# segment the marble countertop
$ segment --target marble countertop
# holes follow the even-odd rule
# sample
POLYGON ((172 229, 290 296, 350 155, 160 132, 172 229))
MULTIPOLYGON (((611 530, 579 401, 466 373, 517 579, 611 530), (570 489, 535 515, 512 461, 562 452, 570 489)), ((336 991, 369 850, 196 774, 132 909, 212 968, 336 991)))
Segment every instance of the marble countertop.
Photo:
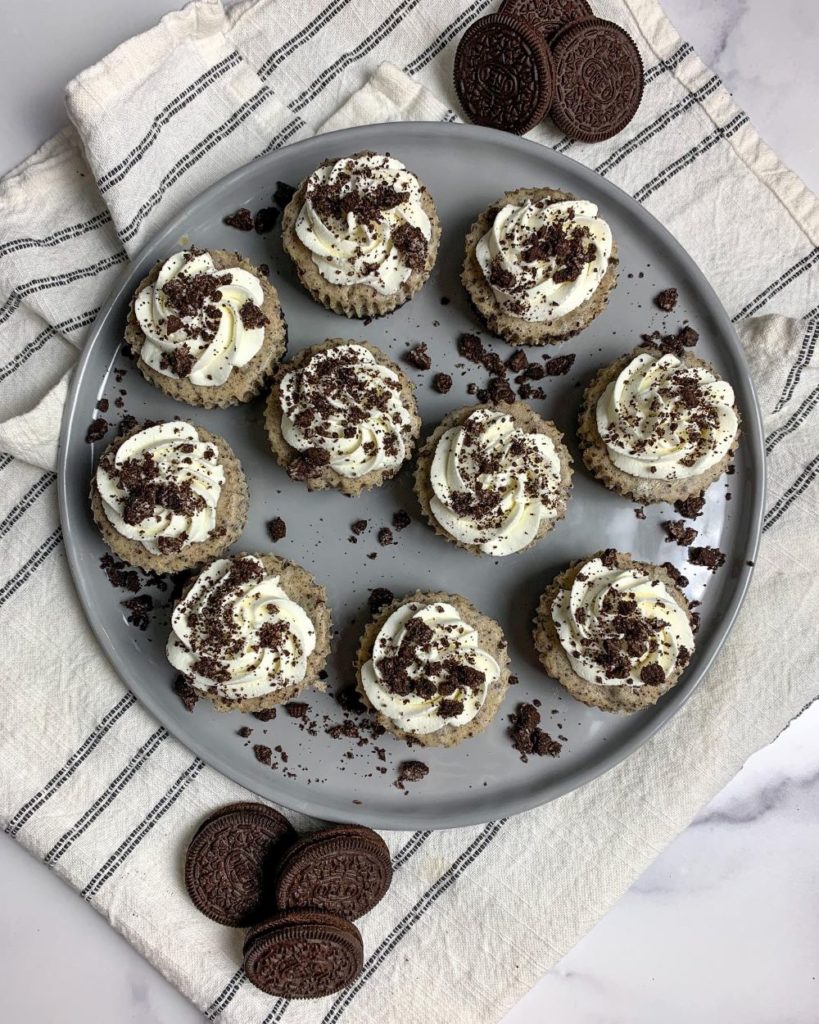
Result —
MULTIPOLYGON (((655 862, 607 916, 508 1015, 504 1024, 521 1024, 548 1019, 570 1024, 818 1024, 819 1004, 819 702, 790 725, 775 742, 751 758, 740 773, 655 862)), ((10 839, 0 836, 0 933, 3 1021, 43 1024, 83 1021, 93 1024, 192 1024, 204 1018, 72 891, 10 839)), ((669 17, 710 66, 720 74, 768 143, 815 191, 819 191, 819 133, 810 128, 819 87, 819 3, 808 0, 764 0, 662 0, 669 17)), ((60 87, 124 38, 152 25, 166 11, 181 5, 173 0, 142 0, 139 5, 110 4, 102 0, 78 0, 58 6, 51 0, 28 0, 17 5, 0 41, 4 88, 0 101, 0 174, 11 167, 65 123, 60 87), (37 51, 36 71, 26 55, 37 51)))

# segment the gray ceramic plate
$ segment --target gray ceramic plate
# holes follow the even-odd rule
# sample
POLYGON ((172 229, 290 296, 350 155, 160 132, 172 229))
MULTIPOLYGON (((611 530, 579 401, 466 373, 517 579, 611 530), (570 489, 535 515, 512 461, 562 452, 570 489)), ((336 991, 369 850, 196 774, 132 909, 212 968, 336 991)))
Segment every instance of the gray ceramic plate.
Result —
MULTIPOLYGON (((759 535, 764 489, 762 430, 752 384, 731 322, 700 270, 672 236, 638 204, 597 174, 545 147, 488 129, 447 124, 406 123, 369 126, 317 137, 272 153, 222 180, 190 204, 138 255, 99 314, 74 378, 63 425, 59 471, 63 530, 76 586, 94 631, 118 672, 146 707, 179 739, 211 765, 265 798, 326 819, 353 820, 383 828, 443 828, 481 822, 549 801, 597 776, 631 753, 677 712, 693 692, 728 634, 748 584, 759 535), (578 466, 567 518, 532 551, 498 560, 475 558, 441 540, 420 518, 408 468, 393 482, 354 501, 335 493, 312 494, 288 479, 267 450, 261 404, 208 413, 176 403, 148 385, 120 351, 128 299, 148 267, 189 241, 201 247, 237 249, 256 263, 268 263, 289 323, 290 352, 332 336, 366 339, 400 359, 408 346, 425 340, 433 354, 433 371, 452 372, 456 384, 446 397, 433 392, 430 373, 413 373, 426 432, 450 409, 473 402, 465 390, 469 381, 485 384, 485 372, 457 357, 457 334, 477 327, 458 281, 465 233, 475 216, 508 188, 538 185, 556 186, 598 203, 620 246, 621 277, 608 308, 587 331, 548 353, 577 353, 571 374, 545 380, 547 397, 533 406, 563 429, 575 454, 574 423, 583 383, 593 371, 635 346, 641 333, 662 327, 662 315, 651 300, 662 287, 677 286, 682 299, 668 326, 688 318, 701 334, 697 354, 712 361, 735 388, 745 431, 733 474, 711 487, 697 542, 721 547, 728 562, 715 576, 684 564, 685 550, 665 541, 660 524, 672 511, 666 506, 649 507, 642 521, 632 503, 604 489, 578 466), (171 688, 173 673, 163 657, 168 612, 157 614, 144 633, 127 624, 119 599, 129 596, 113 590, 98 564, 104 549, 87 509, 88 483, 105 442, 90 447, 83 439, 99 397, 117 398, 119 387, 126 389, 125 411, 140 418, 190 417, 226 437, 245 466, 252 495, 250 518, 237 550, 269 550, 264 523, 277 514, 287 522, 287 536, 274 550, 306 566, 327 588, 337 631, 329 666, 328 693, 307 692, 317 730, 312 736, 284 713, 267 725, 247 716, 219 714, 203 701, 189 714, 171 688), (421 294, 397 313, 367 325, 335 316, 311 301, 298 287, 277 231, 265 237, 228 229, 221 218, 239 206, 266 207, 277 180, 296 184, 326 158, 365 149, 390 151, 421 176, 437 202, 444 233, 436 268, 421 294), (379 741, 387 760, 352 739, 331 739, 322 727, 343 717, 331 692, 352 682, 351 665, 372 587, 386 586, 398 595, 417 589, 459 591, 501 624, 509 642, 513 670, 520 679, 486 733, 453 749, 411 751, 388 736, 379 741), (553 575, 576 557, 611 545, 651 561, 674 561, 690 576, 688 596, 702 602, 697 652, 683 681, 653 709, 628 717, 609 716, 575 702, 539 670, 529 631, 538 596, 553 575), (507 738, 508 715, 519 701, 540 698, 547 729, 567 738, 560 757, 520 760, 507 738), (245 723, 253 728, 252 742, 282 747, 288 755, 287 773, 261 765, 236 730, 245 723), (392 785, 401 760, 420 756, 431 768, 426 780, 402 791, 392 785), (393 547, 379 548, 375 533, 401 508, 414 519, 393 547), (366 518, 371 528, 354 544, 348 542, 352 520, 366 518), (114 380, 115 367, 129 368, 121 385, 114 380)), ((505 359, 510 347, 485 338, 505 359)))

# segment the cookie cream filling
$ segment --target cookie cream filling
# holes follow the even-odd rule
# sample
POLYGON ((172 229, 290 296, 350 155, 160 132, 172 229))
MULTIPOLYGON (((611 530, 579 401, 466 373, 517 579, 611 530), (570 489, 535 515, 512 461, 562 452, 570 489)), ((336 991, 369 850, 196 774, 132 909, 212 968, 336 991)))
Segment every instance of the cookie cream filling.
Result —
POLYGON ((507 203, 497 212, 489 229, 477 243, 475 256, 500 308, 513 316, 532 322, 550 323, 570 313, 593 295, 607 271, 613 244, 610 226, 599 217, 597 205, 583 200, 557 201, 527 199, 519 204, 507 203))
POLYGON ((189 380, 192 384, 203 387, 219 386, 227 381, 233 368, 245 366, 262 349, 267 321, 262 309, 265 298, 261 282, 253 273, 237 267, 218 271, 209 252, 183 251, 170 256, 161 267, 156 281, 139 292, 134 302, 134 312, 145 339, 140 354, 141 361, 166 377, 189 380))
POLYGON ((421 271, 425 268, 432 227, 421 201, 422 187, 418 179, 399 161, 386 155, 364 154, 318 168, 308 179, 305 200, 295 224, 296 235, 310 252, 319 274, 332 284, 344 286, 366 285, 383 295, 393 295, 414 271, 421 271))
POLYGON ((412 416, 406 405, 399 376, 393 369, 380 363, 366 347, 352 343, 316 351, 303 366, 284 375, 280 386, 281 430, 286 443, 299 452, 317 448, 329 454, 328 466, 345 478, 357 478, 372 472, 396 470, 407 457, 406 440, 412 427, 412 416))
POLYGON ((430 502, 432 514, 445 531, 461 543, 479 547, 483 553, 507 556, 523 549, 536 538, 543 522, 557 518, 561 500, 561 461, 555 444, 549 436, 520 429, 511 415, 480 409, 472 413, 465 422, 446 431, 437 443, 430 470, 430 481, 433 492, 430 502))
POLYGON ((95 480, 106 518, 121 536, 138 542, 151 554, 165 554, 178 551, 193 543, 207 541, 216 526, 217 507, 226 476, 216 446, 201 439, 195 426, 182 422, 167 422, 148 427, 127 438, 115 452, 104 455, 98 467, 95 480))
POLYGON ((243 556, 233 559, 219 559, 202 571, 187 594, 175 607, 171 621, 172 631, 167 644, 167 659, 195 689, 226 700, 245 700, 263 697, 302 682, 305 677, 308 658, 316 648, 316 630, 306 611, 283 590, 278 576, 267 571, 262 561, 254 556, 243 556))
POLYGON ((552 604, 551 613, 558 637, 575 673, 588 682, 601 685, 661 685, 672 673, 686 666, 694 649, 694 639, 689 617, 662 581, 655 580, 639 569, 618 569, 612 551, 591 559, 583 565, 570 586, 561 589, 552 604))
POLYGON ((480 648, 477 630, 463 619, 456 608, 448 603, 425 604, 412 602, 400 607, 389 616, 379 631, 373 646, 372 657, 361 667, 361 682, 370 703, 403 731, 415 735, 427 735, 448 727, 460 727, 472 721, 484 705, 490 686, 499 679, 501 672, 498 662, 487 652, 480 648))
POLYGON ((649 479, 684 479, 701 474, 715 465, 729 452, 736 438, 738 425, 733 388, 705 366, 690 367, 672 354, 659 355, 646 352, 632 359, 609 385, 598 401, 596 411, 598 431, 613 465, 632 476, 649 479))

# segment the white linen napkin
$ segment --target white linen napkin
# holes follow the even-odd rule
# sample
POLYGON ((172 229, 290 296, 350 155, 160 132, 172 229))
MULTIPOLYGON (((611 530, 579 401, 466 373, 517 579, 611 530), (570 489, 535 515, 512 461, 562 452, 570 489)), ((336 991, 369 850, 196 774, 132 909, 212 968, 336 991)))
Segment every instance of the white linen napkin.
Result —
POLYGON ((216 0, 200 0, 119 49, 68 85, 67 102, 73 125, 0 182, 0 475, 2 481, 0 611, 3 693, 0 720, 0 816, 7 831, 55 869, 212 1019, 255 1024, 449 1019, 483 1024, 497 1019, 583 935, 742 763, 816 696, 819 661, 819 545, 816 516, 819 472, 819 202, 764 144, 718 80, 677 35, 655 0, 593 0, 595 12, 623 24, 640 46, 646 69, 645 97, 634 123, 612 141, 594 146, 571 143, 546 124, 530 136, 596 168, 648 206, 696 257, 738 325, 758 388, 767 435, 769 486, 764 543, 749 597, 729 641, 696 694, 667 727, 624 763, 585 787, 537 811, 476 827, 437 833, 387 834, 396 869, 391 893, 362 923, 367 958, 361 978, 339 996, 308 1003, 271 999, 250 986, 238 967, 240 938, 197 914, 184 892, 178 865, 194 826, 209 809, 248 794, 191 755, 148 715, 119 681, 90 633, 69 578, 57 515, 53 467, 66 379, 97 309, 130 255, 168 218, 210 182, 272 148, 322 130, 373 121, 456 118, 451 78, 454 41, 472 20, 496 6, 488 0, 309 0, 251 0, 226 13, 216 0))

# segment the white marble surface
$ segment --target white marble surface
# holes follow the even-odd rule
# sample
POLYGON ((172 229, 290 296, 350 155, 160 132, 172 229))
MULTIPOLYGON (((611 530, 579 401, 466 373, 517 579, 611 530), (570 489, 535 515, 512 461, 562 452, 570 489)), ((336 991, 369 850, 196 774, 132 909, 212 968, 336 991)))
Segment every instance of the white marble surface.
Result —
MULTIPOLYGON (((592 932, 510 1012, 504 1024, 549 1020, 573 1024, 818 1024, 819 1012, 819 704, 800 716, 770 747, 758 753, 639 880, 592 932)), ((0 840, 0 983, 3 993, 2 1021, 12 1024, 193 1024, 203 1017, 66 886, 4 835, 0 840)), ((663 0, 670 18, 727 83, 771 147, 819 192, 819 146, 815 110, 819 89, 819 2, 809 0, 663 0)), ((137 5, 95 0, 28 0, 5 6, 4 32, 0 34, 0 124, 0 174, 16 163, 63 124, 61 86, 75 73, 179 3, 170 0, 143 0, 137 5)))

